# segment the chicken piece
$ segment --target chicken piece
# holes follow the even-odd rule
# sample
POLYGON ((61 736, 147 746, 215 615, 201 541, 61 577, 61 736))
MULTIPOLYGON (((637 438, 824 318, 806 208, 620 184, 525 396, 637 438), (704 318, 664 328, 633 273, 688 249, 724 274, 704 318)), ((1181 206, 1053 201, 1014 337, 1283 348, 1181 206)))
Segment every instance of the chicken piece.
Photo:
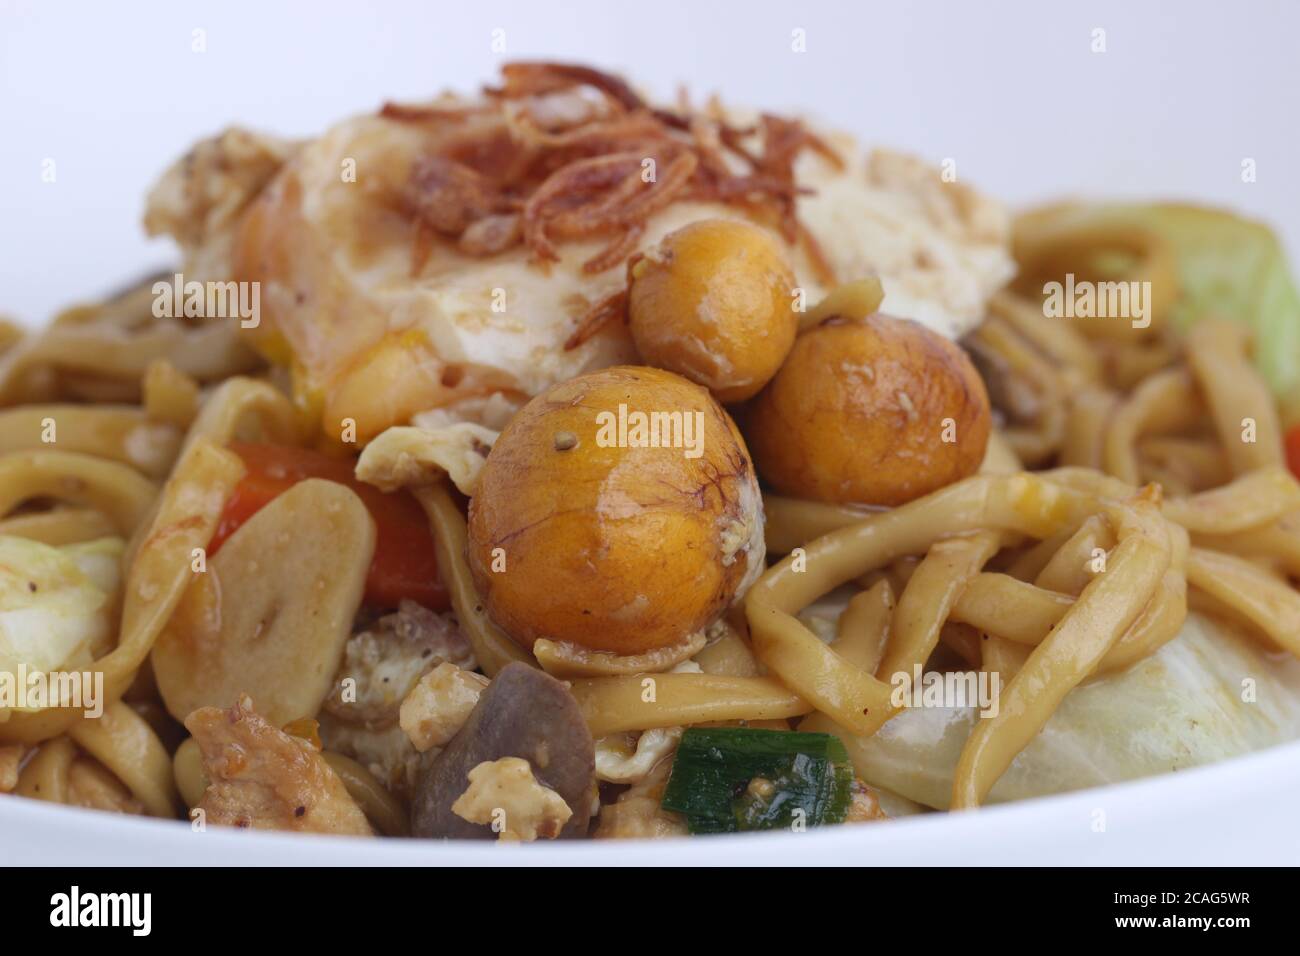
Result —
POLYGON ((672 760, 663 760, 642 780, 620 795, 616 801, 601 808, 599 822, 593 837, 600 839, 655 839, 689 835, 688 827, 682 815, 661 808, 661 801, 672 767, 672 760))
POLYGON ((851 786, 850 804, 844 822, 848 823, 859 823, 879 821, 890 819, 881 806, 877 795, 874 790, 867 785, 860 779, 855 777, 851 786))
POLYGON ((384 616, 353 635, 347 642, 335 689, 325 700, 324 710, 344 722, 373 729, 388 728, 397 722, 401 703, 424 674, 443 661, 473 671, 476 663, 470 646, 450 615, 435 613, 410 600, 402 602, 396 612, 384 616))
POLYGON ((505 757, 497 760, 480 763, 468 773, 469 786, 452 805, 451 811, 471 823, 490 825, 502 841, 531 841, 539 838, 556 839, 563 826, 573 815, 567 803, 554 791, 538 782, 528 761, 518 757, 505 757))
POLYGON ((417 751, 423 753, 435 747, 442 747, 451 740, 467 720, 490 681, 485 677, 444 662, 422 677, 401 704, 399 723, 417 751))
POLYGON ((192 712, 184 723, 200 747, 204 771, 210 782, 197 806, 211 824, 248 828, 365 836, 374 835, 363 813, 320 753, 304 740, 289 735, 271 725, 253 711, 251 700, 245 696, 228 710, 208 706, 192 712))
POLYGON ((166 171, 148 195, 144 223, 148 235, 172 235, 185 255, 184 269, 187 281, 229 280, 229 261, 233 230, 246 206, 257 196, 297 148, 289 141, 235 127, 201 141, 166 171))

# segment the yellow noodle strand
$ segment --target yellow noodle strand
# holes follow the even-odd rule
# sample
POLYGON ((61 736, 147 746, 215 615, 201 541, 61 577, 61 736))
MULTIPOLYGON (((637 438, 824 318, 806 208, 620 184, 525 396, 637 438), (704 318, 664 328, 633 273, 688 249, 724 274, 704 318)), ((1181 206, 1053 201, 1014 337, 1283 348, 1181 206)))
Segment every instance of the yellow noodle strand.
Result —
POLYGON ((171 757, 149 724, 125 703, 117 699, 106 706, 98 718, 83 717, 68 728, 68 736, 88 753, 96 758, 123 783, 144 806, 148 815, 165 818, 175 818, 179 801, 173 778, 171 757))
POLYGON ((792 555, 768 570, 749 591, 745 603, 754 649, 761 661, 791 688, 846 728, 860 734, 872 734, 897 711, 891 702, 890 686, 852 666, 810 632, 793 614, 835 588, 898 557, 925 552, 937 539, 994 530, 1045 537, 1066 523, 1080 521, 1094 506, 1093 500, 1070 489, 1024 474, 1013 476, 978 475, 890 511, 880 513, 826 535, 809 544, 804 555, 792 555))
POLYGON ((842 658, 866 673, 875 674, 883 657, 890 634, 891 622, 895 607, 894 591, 889 581, 883 578, 868 589, 860 592, 850 599, 837 624, 837 636, 830 646, 842 658))
POLYGON ((464 557, 467 543, 467 523, 443 482, 412 490, 424 510, 433 533, 439 571, 461 627, 473 648, 479 665, 489 677, 495 676, 508 662, 521 661, 536 667, 534 659, 491 621, 474 586, 469 566, 464 557))
POLYGON ((1242 475, 1267 466, 1281 466, 1284 462, 1281 427, 1275 402, 1265 382, 1255 371, 1247 355, 1249 328, 1242 323, 1210 318, 1198 322, 1189 332, 1187 341, 1188 361, 1206 398, 1225 452, 1235 475, 1242 475))
POLYGON ((756 721, 791 717, 809 713, 814 708, 778 681, 764 677, 739 677, 686 673, 664 673, 649 675, 591 678, 579 678, 572 682, 571 687, 594 738, 622 732, 723 721, 756 721))
POLYGON ((893 617, 891 638, 876 674, 887 680, 896 674, 911 674, 916 665, 924 665, 938 643, 941 629, 963 589, 999 548, 999 535, 991 532, 981 532, 968 537, 940 541, 931 546, 901 594, 893 617))
POLYGON ((1074 603, 1074 596, 1049 591, 1006 574, 985 572, 972 579, 954 605, 950 620, 966 623, 986 633, 1021 644, 1034 645, 1060 620, 1074 603))
POLYGON ((1001 694, 997 715, 978 721, 963 750, 955 773, 952 805, 954 809, 978 807, 1017 754, 1036 736, 1067 694, 1094 670, 1108 651, 1141 614, 1170 564, 1169 546, 1156 509, 1145 499, 1128 505, 1112 508, 1119 541, 1111 556, 1107 572, 1090 581, 1068 613, 1032 653, 1001 694))
POLYGON ((1300 656, 1300 594, 1283 580, 1272 575, 1246 559, 1201 548, 1192 548, 1186 574, 1191 585, 1207 593, 1257 626, 1278 645, 1296 656, 1300 656))
POLYGON ((53 450, 78 453, 130 465, 154 479, 163 478, 170 472, 180 448, 182 432, 174 426, 151 421, 142 410, 130 406, 57 404, 24 406, 0 411, 0 455, 23 451, 53 450))
POLYGON ((157 486, 128 466, 88 455, 61 451, 12 452, 0 458, 0 515, 7 515, 17 506, 33 498, 48 498, 75 505, 90 507, 105 514, 122 535, 130 535, 148 512, 157 494, 157 486))

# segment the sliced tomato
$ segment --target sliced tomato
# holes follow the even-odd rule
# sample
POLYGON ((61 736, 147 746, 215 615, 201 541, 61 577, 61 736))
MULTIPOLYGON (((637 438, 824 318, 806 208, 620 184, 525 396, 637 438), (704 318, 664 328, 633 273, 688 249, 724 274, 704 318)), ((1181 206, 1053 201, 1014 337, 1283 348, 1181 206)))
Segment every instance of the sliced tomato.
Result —
POLYGON ((412 496, 404 492, 385 493, 354 478, 352 459, 337 458, 308 449, 287 446, 236 442, 229 447, 242 458, 248 471, 230 497, 209 547, 209 554, 216 554, 224 541, 255 513, 295 483, 312 477, 343 483, 357 493, 375 521, 377 533, 375 553, 367 576, 364 602, 373 607, 395 607, 404 597, 436 610, 448 607, 448 598, 439 578, 432 534, 425 513, 412 496))
POLYGON ((1285 446, 1287 463, 1290 470, 1296 477, 1300 479, 1300 424, 1296 424, 1285 433, 1285 446))

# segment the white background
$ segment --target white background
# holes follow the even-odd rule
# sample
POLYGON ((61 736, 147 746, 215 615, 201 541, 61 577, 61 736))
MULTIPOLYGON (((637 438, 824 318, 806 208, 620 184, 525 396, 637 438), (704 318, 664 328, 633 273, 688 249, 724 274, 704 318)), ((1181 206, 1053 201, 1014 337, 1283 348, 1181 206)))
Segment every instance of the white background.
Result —
POLYGON ((780 111, 807 110, 872 142, 956 160, 959 177, 1016 203, 1063 195, 1192 198, 1239 208, 1280 228, 1294 258, 1300 243, 1300 1, 1094 2, 818 2, 811 0, 588 2, 242 2, 47 2, 0 0, 0 310, 34 323, 70 301, 102 293, 172 258, 166 242, 147 242, 139 225, 144 193, 156 175, 196 138, 233 123, 308 136, 342 115, 377 108, 385 98, 418 99, 447 87, 469 90, 490 80, 503 57, 574 58, 626 73, 638 84, 666 98, 683 82, 698 96, 717 91, 732 100, 780 111), (1242 183, 1240 165, 1247 156, 1257 162, 1258 182, 1242 183), (491 52, 492 30, 505 30, 506 57, 491 52), (794 29, 806 30, 807 53, 791 52, 794 29), (41 182, 42 161, 55 159, 57 182, 41 182), (191 51, 194 29, 206 30, 206 53, 191 51), (1095 28, 1105 29, 1106 53, 1091 52, 1095 28))

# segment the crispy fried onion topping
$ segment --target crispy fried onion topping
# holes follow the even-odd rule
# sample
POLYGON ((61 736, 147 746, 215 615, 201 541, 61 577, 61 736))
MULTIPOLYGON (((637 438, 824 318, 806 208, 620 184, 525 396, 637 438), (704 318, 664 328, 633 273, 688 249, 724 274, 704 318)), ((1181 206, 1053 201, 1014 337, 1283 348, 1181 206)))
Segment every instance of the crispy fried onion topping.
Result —
POLYGON ((716 201, 734 205, 780 229, 787 241, 805 243, 815 264, 825 259, 796 217, 795 161, 803 148, 811 149, 841 168, 843 160, 799 121, 764 114, 754 127, 738 127, 729 122, 715 102, 704 110, 693 110, 684 98, 675 111, 652 108, 620 78, 587 67, 549 62, 516 62, 504 66, 502 85, 487 89, 485 102, 461 107, 385 105, 380 115, 397 122, 448 124, 449 134, 433 154, 422 156, 413 166, 403 201, 417 228, 412 268, 419 272, 438 238, 453 241, 464 254, 487 257, 524 243, 539 263, 558 260, 557 242, 606 238, 608 243, 584 263, 585 272, 597 273, 624 263, 636 247, 648 218, 678 200, 716 201))

